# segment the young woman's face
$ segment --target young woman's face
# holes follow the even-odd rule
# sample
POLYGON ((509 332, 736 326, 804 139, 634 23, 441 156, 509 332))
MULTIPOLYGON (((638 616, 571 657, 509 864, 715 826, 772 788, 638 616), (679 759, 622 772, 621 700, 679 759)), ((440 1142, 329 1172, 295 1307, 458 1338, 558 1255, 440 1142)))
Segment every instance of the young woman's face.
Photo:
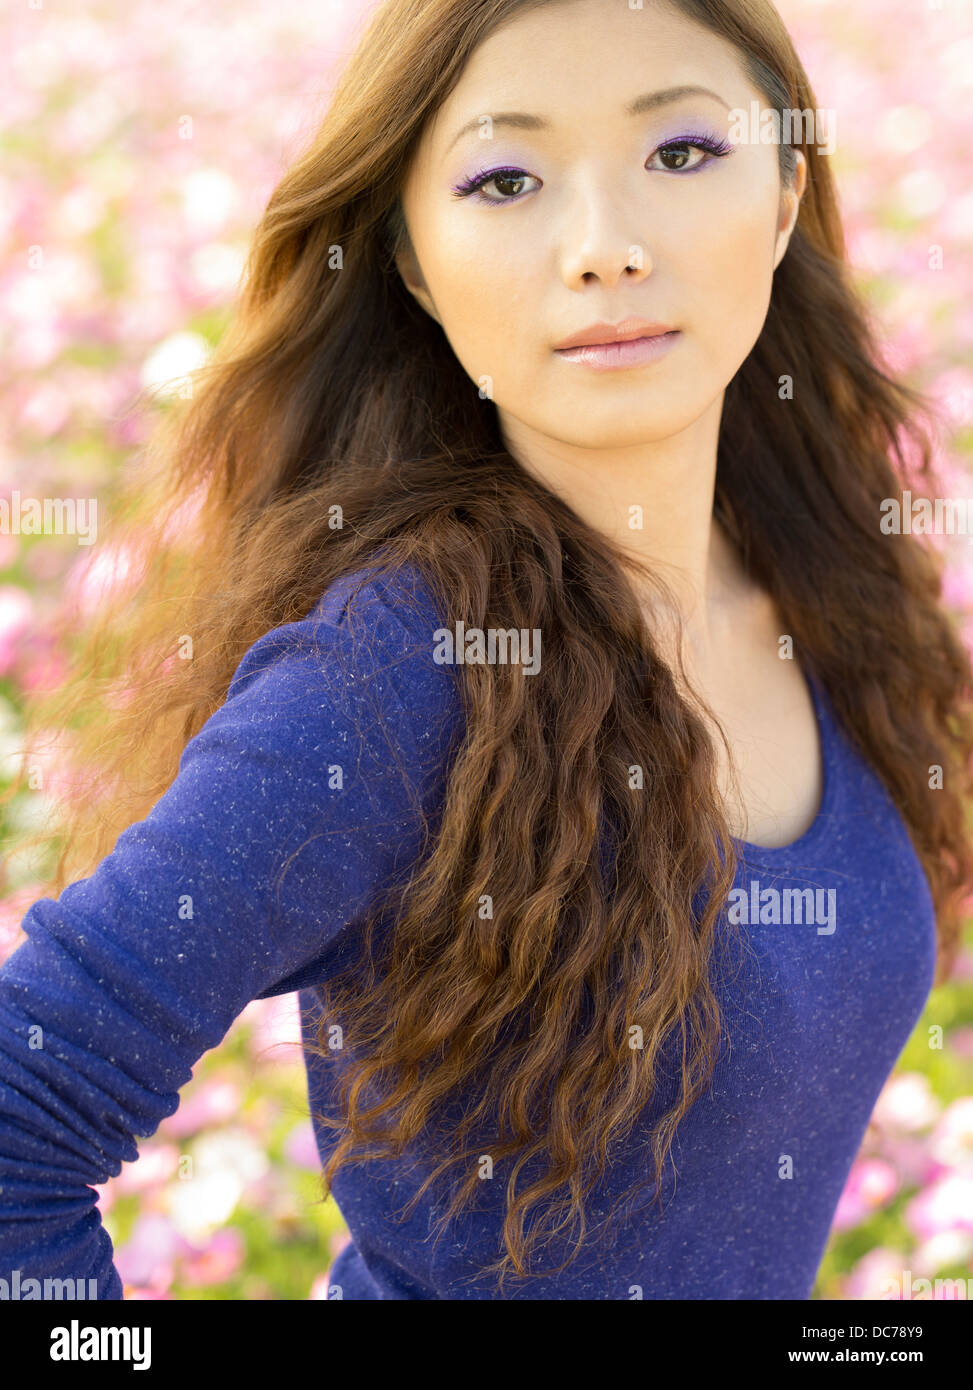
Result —
POLYGON ((767 102, 745 76, 734 47, 653 0, 638 10, 600 0, 569 0, 525 11, 483 42, 423 135, 403 190, 403 208, 412 247, 397 261, 404 282, 439 323, 468 376, 495 401, 504 433, 534 433, 581 447, 608 448, 661 440, 687 427, 718 400, 761 334, 774 276, 796 218, 806 168, 800 154, 796 191, 782 190, 775 143, 730 143, 730 110, 767 102), (598 323, 616 325, 633 316, 678 331, 660 356, 606 371, 561 354, 556 345, 598 323), (714 94, 690 93, 627 113, 636 99, 682 86, 707 88, 714 94), (508 172, 468 192, 482 174, 502 169, 508 172), (688 143, 699 140, 730 150, 721 156, 688 143), (520 113, 516 124, 503 120, 503 113, 520 113))

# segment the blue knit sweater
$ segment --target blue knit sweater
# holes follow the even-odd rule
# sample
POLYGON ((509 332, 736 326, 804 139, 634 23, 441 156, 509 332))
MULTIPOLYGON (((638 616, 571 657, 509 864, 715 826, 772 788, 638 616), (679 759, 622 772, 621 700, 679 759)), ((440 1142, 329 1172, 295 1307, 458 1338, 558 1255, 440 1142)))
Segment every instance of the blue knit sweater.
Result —
MULTIPOLYGON (((197 1059, 220 1042, 248 1001, 298 990, 306 1041, 315 1035, 319 1003, 314 987, 348 959, 357 923, 421 850, 422 811, 435 829, 450 758, 464 725, 454 668, 433 661, 433 630, 452 621, 436 612, 416 573, 403 570, 393 585, 365 571, 333 585, 306 619, 272 629, 245 653, 222 706, 184 749, 176 779, 146 817, 126 830, 92 875, 32 904, 21 922, 27 938, 0 969, 0 1280, 0 1296, 51 1296, 49 1279, 95 1280, 78 1295, 119 1300, 123 1291, 91 1186, 105 1183, 175 1109, 197 1059)), ((936 927, 929 888, 900 817, 879 781, 846 740, 823 690, 812 680, 825 768, 824 801, 809 831, 784 849, 739 844, 740 864, 714 957, 725 1038, 712 1086, 682 1122, 666 1172, 661 1211, 647 1196, 613 1220, 612 1235, 558 1273, 505 1285, 503 1297, 549 1299, 806 1299, 811 1291, 834 1211, 878 1095, 915 1025, 933 982, 936 927)), ((444 1238, 434 1241, 432 1188, 408 1221, 400 1213, 428 1170, 419 1159, 358 1164, 339 1171, 332 1189, 353 1237, 332 1266, 330 1296, 357 1299, 497 1298, 497 1286, 480 1272, 499 1257, 507 1172, 499 1170, 444 1238)), ((644 1144, 650 1123, 676 1098, 677 1067, 673 1066, 628 1146, 587 1201, 593 1226, 650 1169, 644 1144)), ((310 1107, 328 1112, 333 1064, 305 1053, 310 1107)), ((557 1269, 571 1244, 547 1246, 541 1269, 557 1269)), ((334 1136, 315 1123, 319 1152, 329 1155, 334 1136)))

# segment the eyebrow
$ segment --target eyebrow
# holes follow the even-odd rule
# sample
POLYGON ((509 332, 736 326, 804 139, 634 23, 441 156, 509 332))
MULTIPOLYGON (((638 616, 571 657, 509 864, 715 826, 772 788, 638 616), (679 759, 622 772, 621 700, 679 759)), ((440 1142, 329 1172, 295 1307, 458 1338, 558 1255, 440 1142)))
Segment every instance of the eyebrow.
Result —
MULTIPOLYGON (((644 114, 661 106, 688 96, 707 96, 715 99, 729 111, 729 104, 715 92, 707 88, 694 85, 682 85, 640 95, 624 108, 624 114, 631 117, 644 114)), ((501 126, 530 130, 547 130, 552 123, 536 115, 517 112, 503 112, 491 117, 494 127, 501 126)), ((462 136, 478 128, 483 117, 478 116, 466 123, 455 135, 447 148, 447 153, 462 136)))

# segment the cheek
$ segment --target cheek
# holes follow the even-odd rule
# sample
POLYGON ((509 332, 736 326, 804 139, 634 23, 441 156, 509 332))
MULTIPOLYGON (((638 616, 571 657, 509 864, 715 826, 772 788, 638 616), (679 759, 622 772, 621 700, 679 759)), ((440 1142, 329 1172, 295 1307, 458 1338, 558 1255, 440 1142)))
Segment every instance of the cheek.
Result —
POLYGON ((430 239, 430 250, 420 258, 445 333, 458 360, 477 385, 484 374, 509 388, 519 378, 518 364, 533 336, 543 329, 537 309, 541 277, 526 246, 509 245, 494 232, 479 238, 464 227, 462 232, 444 225, 430 239))
POLYGON ((692 287, 691 323, 695 330, 699 349, 711 360, 735 371, 757 340, 766 317, 772 291, 774 236, 777 200, 761 196, 753 200, 742 199, 722 208, 720 217, 682 245, 680 254, 682 283, 692 287))

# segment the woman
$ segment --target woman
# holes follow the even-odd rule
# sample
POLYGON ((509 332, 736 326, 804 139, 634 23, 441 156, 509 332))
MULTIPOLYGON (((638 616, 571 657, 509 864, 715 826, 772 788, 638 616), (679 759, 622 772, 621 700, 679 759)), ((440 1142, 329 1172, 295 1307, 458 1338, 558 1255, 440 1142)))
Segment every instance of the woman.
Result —
POLYGON ((795 145, 740 134, 739 113, 817 110, 807 79, 771 4, 700 0, 627 8, 594 0, 388 0, 359 45, 314 145, 280 183, 258 228, 237 320, 192 399, 154 438, 169 504, 158 503, 154 545, 137 529, 138 580, 89 636, 87 665, 117 697, 71 720, 93 687, 84 674, 55 707, 82 767, 101 749, 102 780, 75 795, 57 886, 23 918, 28 940, 0 971, 6 1201, 0 1263, 41 1276, 96 1278, 99 1297, 120 1297, 111 1248, 83 1184, 103 1183, 173 1109, 193 1065, 251 999, 300 989, 311 1108, 328 1183, 354 1237, 332 1269, 330 1295, 348 1298, 808 1298, 844 1182, 878 1094, 956 946, 971 864, 964 820, 970 765, 969 660, 940 602, 939 566, 916 538, 881 533, 880 502, 899 489, 910 437, 928 475, 918 396, 886 375, 847 271, 830 169, 810 134, 795 145))

